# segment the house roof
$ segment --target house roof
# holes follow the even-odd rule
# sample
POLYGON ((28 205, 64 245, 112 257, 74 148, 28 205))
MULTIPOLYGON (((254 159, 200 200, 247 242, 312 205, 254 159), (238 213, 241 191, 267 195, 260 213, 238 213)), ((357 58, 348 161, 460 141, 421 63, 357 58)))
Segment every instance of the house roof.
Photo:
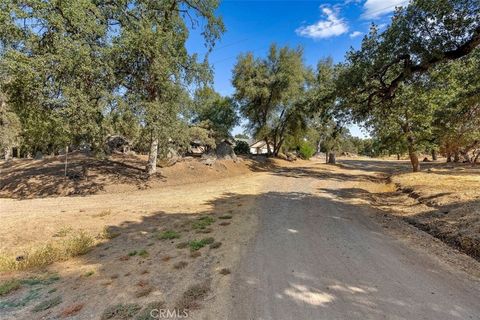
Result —
POLYGON ((259 141, 258 141, 250 145, 250 147, 255 148, 261 148, 265 146, 266 146, 267 143, 265 142, 267 141, 261 140, 259 141))

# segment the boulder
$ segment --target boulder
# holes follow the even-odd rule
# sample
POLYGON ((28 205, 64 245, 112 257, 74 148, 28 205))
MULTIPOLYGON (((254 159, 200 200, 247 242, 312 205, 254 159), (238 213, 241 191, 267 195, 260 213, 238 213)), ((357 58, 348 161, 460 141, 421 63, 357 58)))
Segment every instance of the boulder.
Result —
POLYGON ((165 157, 161 159, 159 159, 158 164, 161 167, 168 167, 173 165, 182 159, 181 158, 181 157, 175 149, 171 148, 169 148, 165 157))
POLYGON ((120 152, 125 153, 129 151, 130 147, 130 142, 124 137, 119 135, 115 135, 113 136, 109 136, 106 141, 105 146, 106 144, 106 152, 109 153, 116 152, 120 152))
POLYGON ((288 152, 287 154, 286 152, 287 159, 290 161, 295 161, 297 160, 297 156, 293 153, 292 152, 288 152))
POLYGON ((229 159, 236 161, 237 157, 234 151, 234 148, 232 144, 228 140, 224 140, 217 145, 215 152, 218 159, 226 159, 231 160, 229 159))
POLYGON ((212 158, 214 157, 210 158, 207 158, 204 160, 203 161, 204 164, 208 166, 212 166, 216 161, 216 158, 212 158))
POLYGON ((283 153, 279 152, 277 155, 278 158, 284 160, 288 160, 288 157, 283 153))

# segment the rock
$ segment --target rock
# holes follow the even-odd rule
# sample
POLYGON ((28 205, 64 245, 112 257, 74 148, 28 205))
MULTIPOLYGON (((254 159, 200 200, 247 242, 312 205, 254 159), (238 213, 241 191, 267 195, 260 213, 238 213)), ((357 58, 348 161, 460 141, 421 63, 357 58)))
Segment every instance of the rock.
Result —
POLYGON ((107 138, 105 145, 106 145, 105 151, 108 153, 117 152, 127 153, 129 151, 130 147, 130 142, 124 137, 119 135, 115 135, 107 138))
POLYGON ((216 159, 214 158, 208 158, 204 160, 203 163, 208 166, 212 166, 216 161, 216 159))
POLYGON ((426 162, 432 162, 426 157, 421 161, 426 162))
POLYGON ((37 151, 35 154, 35 160, 42 160, 43 158, 43 153, 41 151, 37 151))
POLYGON ((277 155, 278 158, 284 160, 288 160, 288 158, 284 153, 280 153, 280 151, 277 155))
POLYGON ((286 153, 286 155, 289 161, 295 161, 297 160, 297 156, 293 153, 290 152, 286 153))
POLYGON ((174 165, 176 163, 181 160, 181 157, 175 149, 171 148, 169 148, 167 152, 167 154, 164 159, 159 159, 158 165, 161 167, 166 167, 174 165))
POLYGON ((236 161, 237 157, 234 151, 233 145, 230 141, 226 140, 224 140, 217 145, 215 152, 218 159, 230 159, 236 161))

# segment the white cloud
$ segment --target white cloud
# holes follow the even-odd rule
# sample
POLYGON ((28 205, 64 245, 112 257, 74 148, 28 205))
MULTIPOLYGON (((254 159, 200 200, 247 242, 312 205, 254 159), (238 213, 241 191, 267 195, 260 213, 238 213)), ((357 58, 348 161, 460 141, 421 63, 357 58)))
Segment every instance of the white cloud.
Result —
POLYGON ((362 19, 376 19, 386 14, 393 12, 397 6, 404 6, 408 4, 409 0, 366 0, 363 6, 364 11, 362 15, 362 19))
POLYGON ((360 36, 363 35, 363 32, 357 31, 353 31, 355 32, 350 33, 349 37, 351 38, 355 38, 360 36))
POLYGON ((311 25, 305 26, 300 27, 296 29, 296 33, 301 36, 317 39, 327 38, 340 35, 348 32, 348 26, 344 19, 338 17, 338 10, 331 8, 327 6, 321 6, 322 15, 323 19, 311 25))

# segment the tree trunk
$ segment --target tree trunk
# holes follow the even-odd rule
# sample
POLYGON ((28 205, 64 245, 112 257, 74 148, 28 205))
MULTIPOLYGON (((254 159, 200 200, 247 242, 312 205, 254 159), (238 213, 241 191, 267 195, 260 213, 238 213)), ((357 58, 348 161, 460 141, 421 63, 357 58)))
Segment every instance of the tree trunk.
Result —
POLYGON ((480 151, 475 157, 473 161, 472 165, 476 165, 478 161, 478 160, 480 157, 480 151))
POLYGON ((448 163, 452 162, 452 157, 451 153, 449 153, 447 154, 447 158, 446 162, 448 163))
POLYGON ((327 164, 328 163, 329 155, 330 152, 327 150, 326 149, 325 156, 325 163, 327 164))
POLYGON ((397 154, 397 160, 400 160, 400 154, 397 154))
POLYGON ((435 149, 432 149, 431 154, 433 162, 434 161, 438 160, 437 159, 437 153, 435 149))
POLYGON ((414 172, 418 172, 420 169, 420 165, 418 157, 415 151, 410 152, 409 150, 409 155, 412 166, 413 173, 414 172))
POLYGON ((410 135, 408 136, 407 137, 408 149, 410 161, 411 161, 412 169, 413 172, 418 172, 420 169, 420 165, 418 157, 415 146, 415 142, 414 138, 410 135))
POLYGON ((454 155, 454 162, 458 163, 460 161, 459 152, 455 152, 454 155))
POLYGON ((328 163, 331 164, 336 164, 336 156, 335 152, 331 152, 330 154, 329 152, 328 163))
POLYGON ((156 171, 156 167, 158 152, 158 142, 159 144, 158 138, 155 138, 151 140, 150 149, 148 161, 146 168, 146 172, 149 176, 155 173, 156 171))
POLYGON ((7 163, 11 158, 11 148, 7 146, 8 147, 4 147, 4 158, 7 163))
POLYGON ((272 152, 270 144, 268 140, 266 138, 265 140, 267 147, 267 156, 271 156, 272 154, 272 152))

